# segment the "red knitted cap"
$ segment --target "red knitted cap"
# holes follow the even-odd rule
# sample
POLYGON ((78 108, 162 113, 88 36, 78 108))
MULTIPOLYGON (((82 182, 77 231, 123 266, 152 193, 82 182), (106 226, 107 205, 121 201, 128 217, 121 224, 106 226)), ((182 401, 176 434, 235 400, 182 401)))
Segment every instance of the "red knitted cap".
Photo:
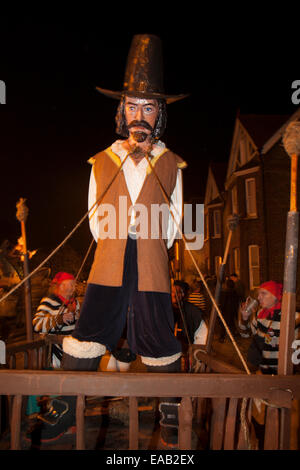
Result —
POLYGON ((59 284, 63 281, 66 280, 75 280, 75 277, 71 274, 64 272, 58 272, 55 276, 52 281, 52 283, 59 284))
POLYGON ((281 301, 282 297, 283 285, 280 283, 273 281, 269 281, 264 283, 260 286, 260 289, 264 289, 268 291, 276 297, 278 301, 281 301))

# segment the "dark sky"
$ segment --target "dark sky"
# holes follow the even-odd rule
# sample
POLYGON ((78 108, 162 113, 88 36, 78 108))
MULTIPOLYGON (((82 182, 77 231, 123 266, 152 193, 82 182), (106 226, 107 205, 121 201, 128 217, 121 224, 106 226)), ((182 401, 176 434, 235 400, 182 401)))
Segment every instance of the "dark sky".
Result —
MULTIPOLYGON (((190 98, 168 106, 168 127, 163 139, 170 148, 184 158, 189 165, 184 175, 185 199, 204 196, 209 161, 228 161, 236 112, 266 114, 291 114, 297 110, 291 101, 291 81, 265 72, 264 77, 256 68, 234 60, 235 53, 230 51, 224 67, 224 54, 204 44, 203 38, 195 28, 181 33, 179 27, 157 28, 145 26, 108 30, 99 19, 97 25, 86 19, 71 21, 40 21, 24 18, 17 20, 7 19, 2 25, 0 35, 1 42, 0 79, 6 82, 7 104, 0 107, 1 210, 0 215, 0 243, 5 239, 15 242, 21 231, 15 216, 15 205, 20 197, 25 197, 30 211, 27 226, 29 248, 56 247, 87 211, 87 195, 90 167, 86 162, 91 156, 110 145, 116 138, 114 122, 117 102, 98 93, 95 86, 117 90, 122 89, 126 59, 133 34, 148 32, 159 35, 163 42, 165 70, 165 89, 169 94, 190 93, 190 98)), ((84 252, 91 238, 86 224, 74 238, 74 244, 84 252)))

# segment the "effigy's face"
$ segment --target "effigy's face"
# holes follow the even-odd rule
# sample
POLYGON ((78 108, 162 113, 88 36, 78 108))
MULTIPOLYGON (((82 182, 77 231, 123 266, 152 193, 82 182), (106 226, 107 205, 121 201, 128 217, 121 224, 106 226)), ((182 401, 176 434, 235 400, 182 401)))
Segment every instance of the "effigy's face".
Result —
POLYGON ((130 135, 135 141, 140 142, 144 142, 152 133, 155 126, 159 111, 159 108, 157 100, 137 98, 126 96, 125 101, 125 116, 128 129, 130 135))

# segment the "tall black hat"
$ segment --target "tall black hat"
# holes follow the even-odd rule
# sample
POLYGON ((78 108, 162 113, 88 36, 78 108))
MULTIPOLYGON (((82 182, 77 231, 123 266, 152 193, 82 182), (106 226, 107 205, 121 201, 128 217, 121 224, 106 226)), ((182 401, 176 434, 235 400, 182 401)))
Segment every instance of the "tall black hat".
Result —
POLYGON ((142 34, 144 35, 136 35, 133 37, 127 60, 124 82, 122 91, 113 91, 96 87, 97 90, 107 96, 118 99, 125 95, 149 99, 164 99, 168 104, 179 100, 185 98, 188 94, 170 95, 164 94, 163 79, 163 65, 162 46, 160 38, 154 35, 142 34))

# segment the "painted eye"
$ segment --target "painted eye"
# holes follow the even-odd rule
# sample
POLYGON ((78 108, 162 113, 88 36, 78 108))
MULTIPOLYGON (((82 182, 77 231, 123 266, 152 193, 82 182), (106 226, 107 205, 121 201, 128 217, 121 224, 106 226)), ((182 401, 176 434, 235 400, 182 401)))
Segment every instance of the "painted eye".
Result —
POLYGON ((135 112, 135 108, 136 110, 135 106, 128 106, 127 108, 128 112, 132 112, 130 113, 135 112))

